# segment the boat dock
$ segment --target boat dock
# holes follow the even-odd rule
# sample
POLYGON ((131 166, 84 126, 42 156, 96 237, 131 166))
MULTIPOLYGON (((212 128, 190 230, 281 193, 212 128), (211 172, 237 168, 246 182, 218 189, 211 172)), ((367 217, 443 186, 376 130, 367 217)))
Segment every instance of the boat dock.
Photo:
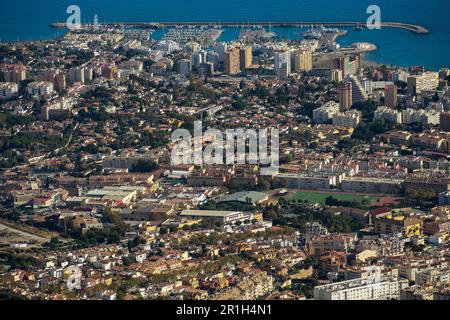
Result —
MULTIPOLYGON (((198 27, 202 26, 215 27, 219 26, 222 27, 336 27, 359 27, 367 24, 364 22, 255 22, 251 23, 247 22, 116 22, 114 23, 101 23, 102 26, 125 26, 148 27, 156 28, 173 27, 198 27)), ((417 34, 428 34, 429 30, 421 26, 417 25, 398 22, 381 22, 381 28, 395 28, 407 30, 417 34)), ((60 22, 51 23, 51 27, 56 28, 65 28, 67 24, 60 22)), ((89 26, 87 23, 82 26, 89 26)))

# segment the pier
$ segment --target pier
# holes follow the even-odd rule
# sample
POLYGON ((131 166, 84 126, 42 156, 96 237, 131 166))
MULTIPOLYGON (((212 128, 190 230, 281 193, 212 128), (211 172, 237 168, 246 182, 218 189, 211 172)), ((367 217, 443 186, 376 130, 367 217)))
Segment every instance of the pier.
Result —
MULTIPOLYGON (((185 26, 190 27, 204 26, 211 27, 215 26, 228 27, 305 27, 316 27, 320 26, 327 27, 358 27, 365 26, 367 22, 116 22, 114 23, 101 23, 102 26, 125 26, 148 27, 158 28, 169 27, 181 27, 185 26)), ((417 34, 428 34, 429 30, 421 26, 417 25, 398 22, 381 22, 381 28, 394 28, 407 30, 417 34)), ((61 22, 51 23, 51 27, 56 28, 65 28, 66 24, 61 22)), ((84 26, 88 27, 90 24, 83 24, 82 27, 84 26)))

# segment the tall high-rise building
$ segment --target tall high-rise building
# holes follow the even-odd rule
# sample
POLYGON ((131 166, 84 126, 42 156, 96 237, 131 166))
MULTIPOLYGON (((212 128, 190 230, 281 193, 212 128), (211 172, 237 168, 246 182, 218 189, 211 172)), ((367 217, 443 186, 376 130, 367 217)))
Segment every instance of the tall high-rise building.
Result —
POLYGON ((352 85, 350 82, 347 82, 343 83, 339 90, 339 107, 340 111, 344 111, 350 109, 352 105, 352 85))
POLYGON ((70 69, 68 74, 69 76, 69 81, 70 83, 79 82, 84 83, 84 68, 79 66, 75 67, 70 69))
POLYGON ((385 104, 387 107, 394 108, 397 106, 397 86, 393 84, 387 84, 385 87, 385 104))
POLYGON ((345 56, 342 56, 338 58, 338 69, 342 71, 343 77, 347 76, 349 73, 350 64, 350 60, 349 57, 345 56))
POLYGON ((88 81, 91 81, 93 78, 93 71, 92 67, 88 66, 78 66, 70 69, 68 73, 69 81, 70 83, 79 82, 83 84, 88 81))
POLYGON ((200 51, 198 52, 192 53, 191 58, 191 62, 192 66, 197 66, 203 63, 206 63, 207 61, 207 52, 205 51, 200 51))
POLYGON ((225 60, 225 53, 227 50, 227 44, 223 42, 218 42, 217 44, 216 42, 215 51, 217 52, 218 56, 218 61, 220 62, 224 62, 225 60))
POLYGON ((247 46, 245 47, 241 47, 240 50, 240 69, 243 70, 244 70, 250 67, 252 63, 252 48, 251 46, 247 46))
POLYGON ((85 66, 84 69, 84 79, 85 83, 87 81, 92 81, 93 79, 93 70, 92 66, 85 66))
POLYGON ((240 72, 240 50, 237 48, 232 48, 225 52, 224 60, 224 72, 228 74, 236 74, 240 72))
POLYGON ((65 90, 67 85, 66 76, 64 73, 59 73, 55 75, 54 82, 53 81, 55 90, 60 91, 65 90))
POLYGON ((45 105, 41 107, 41 112, 40 117, 41 115, 41 120, 46 121, 50 120, 49 119, 49 106, 47 105, 45 105))
POLYGON ((177 69, 178 73, 183 75, 188 76, 191 72, 191 60, 187 59, 180 59, 177 63, 177 69))
POLYGON ((311 71, 312 69, 312 51, 310 50, 297 50, 295 51, 294 51, 292 56, 293 58, 293 71, 297 72, 306 71, 311 71))
POLYGON ((352 61, 349 56, 342 56, 337 59, 337 66, 342 72, 344 77, 351 75, 357 74, 360 72, 361 68, 361 56, 359 55, 355 55, 352 61))
POLYGON ((440 114, 440 129, 447 132, 450 132, 450 112, 445 112, 440 114))
POLYGON ((338 69, 333 69, 329 71, 328 70, 327 77, 329 81, 332 81, 341 82, 343 79, 342 71, 338 69))
POLYGON ((357 53, 359 54, 355 54, 354 58, 355 68, 355 72, 359 74, 361 72, 362 66, 362 58, 361 54, 357 53))
POLYGON ((275 51, 274 64, 274 71, 275 71, 277 75, 279 80, 286 80, 289 76, 291 72, 291 52, 289 51, 277 51, 276 53, 275 51))
POLYGON ((351 75, 348 77, 348 81, 351 83, 352 89, 352 103, 354 103, 368 100, 368 95, 365 88, 362 84, 358 77, 351 75))

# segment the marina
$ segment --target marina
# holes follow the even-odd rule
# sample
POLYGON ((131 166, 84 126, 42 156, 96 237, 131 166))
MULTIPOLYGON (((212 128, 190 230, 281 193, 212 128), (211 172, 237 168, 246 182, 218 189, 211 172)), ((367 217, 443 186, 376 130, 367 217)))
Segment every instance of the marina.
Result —
POLYGON ((169 41, 173 41, 178 43, 183 44, 193 41, 199 42, 200 44, 209 45, 213 44, 219 38, 223 31, 222 29, 214 27, 207 27, 203 26, 199 27, 193 26, 177 26, 179 27, 170 28, 164 36, 162 40, 169 41))
MULTIPOLYGON (((346 27, 360 28, 367 23, 363 22, 255 22, 251 23, 247 22, 116 22, 114 23, 104 23, 101 25, 120 26, 144 26, 153 28, 174 27, 192 27, 194 26, 199 27, 203 26, 216 27, 248 27, 252 26, 260 28, 267 27, 322 27, 328 27, 333 28, 346 27)), ((423 26, 398 22, 380 22, 380 28, 397 28, 407 30, 417 34, 427 34, 431 32, 423 26)), ((56 28, 65 28, 67 23, 60 22, 51 23, 51 27, 56 28)))

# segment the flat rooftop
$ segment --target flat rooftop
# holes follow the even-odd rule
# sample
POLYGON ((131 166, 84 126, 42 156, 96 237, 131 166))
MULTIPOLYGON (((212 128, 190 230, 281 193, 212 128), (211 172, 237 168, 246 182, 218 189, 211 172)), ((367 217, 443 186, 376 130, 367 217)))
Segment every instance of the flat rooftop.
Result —
POLYGON ((254 204, 256 204, 264 201, 268 199, 268 194, 262 192, 250 191, 244 191, 242 192, 238 192, 220 197, 216 202, 218 203, 223 202, 239 202, 246 203, 248 199, 254 204))
POLYGON ((182 216, 186 216, 211 217, 217 217, 219 218, 234 214, 241 214, 244 212, 238 211, 230 211, 210 210, 183 210, 180 215, 182 216))

